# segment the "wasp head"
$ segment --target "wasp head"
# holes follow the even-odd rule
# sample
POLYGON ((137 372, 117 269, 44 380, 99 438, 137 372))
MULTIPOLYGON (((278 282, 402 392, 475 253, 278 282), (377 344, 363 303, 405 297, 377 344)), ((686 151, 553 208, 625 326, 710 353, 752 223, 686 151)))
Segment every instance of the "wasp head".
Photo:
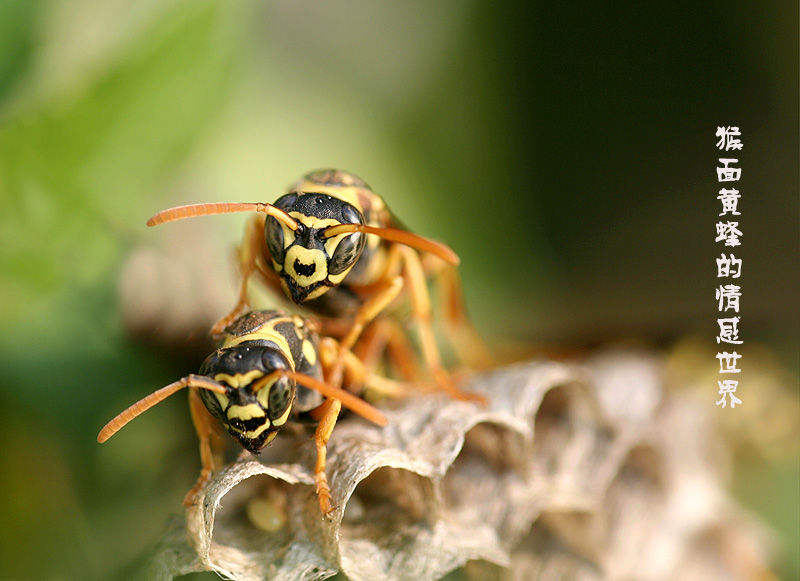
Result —
POLYGON ((274 268, 281 278, 281 283, 288 296, 297 304, 319 297, 332 287, 338 286, 359 258, 366 242, 366 235, 359 232, 348 232, 330 236, 325 235, 328 228, 345 224, 364 224, 364 216, 352 205, 329 194, 294 192, 283 196, 276 201, 274 206, 284 211, 297 221, 297 229, 293 230, 272 216, 267 218, 265 233, 274 268))
POLYGON ((279 374, 271 375, 274 371, 291 369, 286 356, 275 347, 260 345, 241 345, 218 350, 207 358, 199 372, 228 387, 226 395, 200 389, 201 398, 211 414, 221 421, 229 433, 245 448, 253 453, 257 453, 273 440, 290 415, 296 392, 296 382, 279 374))

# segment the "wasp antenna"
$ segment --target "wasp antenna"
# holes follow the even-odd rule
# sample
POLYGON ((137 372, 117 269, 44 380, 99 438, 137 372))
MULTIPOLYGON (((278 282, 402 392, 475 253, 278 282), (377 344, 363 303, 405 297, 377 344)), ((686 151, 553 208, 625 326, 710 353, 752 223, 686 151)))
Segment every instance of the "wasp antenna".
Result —
POLYGON ((442 243, 407 231, 394 228, 385 228, 356 224, 341 224, 325 229, 325 237, 329 238, 341 234, 351 232, 359 232, 376 235, 385 240, 402 244, 437 256, 452 266, 457 266, 461 263, 458 255, 448 246, 442 243))
POLYGON ((161 211, 150 218, 146 224, 150 227, 187 218, 241 212, 261 212, 274 217, 294 231, 298 228, 297 221, 286 213, 270 204, 262 203, 249 203, 222 202, 218 203, 204 203, 180 206, 161 211))
POLYGON ((305 374, 286 370, 279 370, 274 372, 288 377, 296 382, 316 391, 320 392, 323 396, 341 401, 342 405, 371 422, 381 426, 387 425, 388 421, 384 414, 361 398, 354 395, 344 390, 325 383, 305 374))
POLYGON ((285 374, 280 370, 276 370, 262 377, 250 386, 253 393, 256 393, 271 383, 275 379, 279 376, 285 374))
POLYGON ((98 434, 97 441, 103 443, 116 433, 129 422, 168 397, 186 387, 194 387, 208 389, 225 395, 226 391, 224 386, 203 376, 189 375, 146 396, 123 411, 106 424, 98 434))

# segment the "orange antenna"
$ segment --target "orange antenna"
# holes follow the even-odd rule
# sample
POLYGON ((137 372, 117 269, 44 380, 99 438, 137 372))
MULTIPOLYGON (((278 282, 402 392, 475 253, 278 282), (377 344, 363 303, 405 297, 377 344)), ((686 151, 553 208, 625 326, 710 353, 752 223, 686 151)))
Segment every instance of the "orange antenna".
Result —
POLYGON ((448 246, 440 242, 417 235, 407 231, 393 228, 383 228, 357 224, 342 224, 326 228, 323 235, 328 238, 345 233, 356 232, 376 235, 387 241, 400 243, 418 250, 434 254, 446 262, 454 266, 459 266, 460 260, 456 253, 448 246))
POLYGON ((153 226, 182 219, 220 214, 243 212, 261 212, 274 217, 283 223, 294 232, 298 227, 297 221, 284 211, 266 203, 248 203, 222 202, 220 203, 205 203, 179 206, 158 212, 147 221, 147 226, 153 226))
POLYGON ((273 379, 278 376, 284 376, 320 393, 327 398, 333 398, 341 401, 343 406, 366 419, 378 425, 383 426, 387 425, 388 421, 384 414, 364 400, 344 390, 325 383, 305 374, 287 370, 276 370, 257 381, 252 388, 254 393, 264 387, 273 379))
POLYGON ((105 425, 98 434, 97 441, 102 444, 133 419, 175 393, 186 387, 192 387, 205 389, 226 395, 226 388, 221 384, 200 375, 189 375, 156 391, 135 403, 119 414, 105 425))

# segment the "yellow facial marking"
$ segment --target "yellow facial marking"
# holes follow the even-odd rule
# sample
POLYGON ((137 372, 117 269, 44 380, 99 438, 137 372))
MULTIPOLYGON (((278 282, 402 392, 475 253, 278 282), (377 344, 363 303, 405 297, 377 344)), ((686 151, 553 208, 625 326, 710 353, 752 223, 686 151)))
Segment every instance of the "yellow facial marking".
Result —
POLYGON ((312 291, 307 295, 306 300, 311 300, 317 298, 327 292, 331 288, 327 286, 320 286, 312 291))
POLYGON ((227 427, 231 430, 236 432, 249 439, 256 439, 267 429, 272 426, 264 411, 258 404, 249 404, 244 406, 234 405, 227 409, 227 415, 229 423, 227 427), (235 419, 246 421, 254 418, 263 418, 263 423, 259 425, 256 429, 247 431, 241 429, 229 422, 235 419))
POLYGON ((239 374, 231 375, 223 373, 216 374, 214 378, 216 381, 225 383, 235 389, 248 385, 257 379, 263 376, 263 372, 257 369, 255 369, 243 374, 239 374))
MULTIPOLYGON (((327 227, 341 224, 337 220, 330 218, 322 219, 312 216, 308 216, 296 211, 288 214, 307 227, 321 230, 327 227)), ((291 240, 294 241, 294 232, 291 240)))
POLYGON ((287 250, 285 257, 285 272, 301 287, 307 287, 319 282, 325 280, 327 273, 327 262, 325 253, 320 250, 314 249, 308 249, 298 246, 293 246, 287 250), (309 276, 298 273, 295 268, 295 261, 308 266, 314 265, 314 272, 309 276))
POLYGON ((327 239, 324 245, 326 253, 330 256, 332 256, 339 244, 344 238, 344 237, 354 235, 351 233, 344 233, 332 237, 327 239))
POLYGON ((212 392, 216 397, 223 411, 224 410, 226 409, 229 403, 229 399, 226 395, 215 392, 212 392))
POLYGON ((328 278, 329 282, 335 285, 339 285, 350 271, 353 268, 351 267, 338 274, 333 275, 329 275, 328 278))
MULTIPOLYGON (((283 232, 284 247, 287 247, 293 243, 295 239, 295 231, 291 229, 285 224, 283 222, 279 222, 283 232)), ((297 214, 295 212, 291 214, 297 214)))
MULTIPOLYGON (((326 219, 321 219, 311 216, 306 216, 297 212, 293 212, 289 214, 309 228, 313 228, 319 230, 323 230, 328 227, 332 226, 341 225, 339 221, 330 218, 326 219)), ((344 233, 333 237, 326 239, 324 246, 328 256, 332 256, 339 243, 347 236, 353 235, 350 233, 344 233)), ((288 247, 292 243, 287 241, 284 246, 288 247)), ((294 242, 294 236, 290 241, 294 242)))
POLYGON ((244 421, 259 417, 264 417, 268 425, 269 421, 265 416, 265 412, 263 408, 257 404, 252 403, 243 406, 239 405, 232 405, 227 410, 227 415, 228 419, 239 419, 244 421))
MULTIPOLYGON (((270 423, 269 420, 265 420, 265 423, 260 426, 255 430, 247 431, 242 431, 231 425, 230 429, 240 434, 246 438, 251 439, 257 439, 264 431, 270 427, 270 423)), ((269 437, 266 442, 271 441, 269 437)))

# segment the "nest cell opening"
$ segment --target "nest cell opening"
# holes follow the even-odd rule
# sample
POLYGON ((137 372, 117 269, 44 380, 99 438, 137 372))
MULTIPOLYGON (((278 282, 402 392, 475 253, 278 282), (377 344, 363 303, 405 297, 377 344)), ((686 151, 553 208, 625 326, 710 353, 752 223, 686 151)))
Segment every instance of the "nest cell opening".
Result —
POLYGON ((276 550, 288 544, 293 536, 292 513, 301 497, 307 496, 308 486, 296 485, 265 475, 257 475, 240 482, 228 492, 215 515, 213 535, 214 542, 223 545, 235 546, 245 551, 262 552, 273 546, 276 550))
POLYGON ((460 513, 465 513, 481 522, 489 522, 497 528, 503 529, 513 504, 511 500, 516 493, 525 489, 527 466, 527 445, 523 435, 508 427, 488 422, 478 423, 466 433, 462 448, 442 481, 443 499, 450 509, 460 513))
POLYGON ((553 387, 545 394, 534 417, 533 460, 537 472, 554 477, 565 474, 572 475, 572 481, 585 481, 590 479, 596 468, 607 457, 607 451, 613 436, 610 429, 601 419, 594 401, 588 393, 578 385, 570 384, 553 387), (586 478, 581 477, 585 473, 586 478))
POLYGON ((432 480, 407 470, 389 467, 381 467, 359 482, 346 506, 341 527, 341 538, 356 539, 361 538, 370 540, 389 539, 407 529, 416 529, 420 526, 431 526, 439 517, 432 480))
POLYGON ((583 513, 571 514, 567 512, 550 513, 546 512, 536 519, 527 534, 512 552, 512 569, 514 573, 514 579, 574 579, 592 581, 606 578, 597 562, 589 555, 593 552, 590 537, 574 537, 575 531, 586 531, 591 528, 588 519, 592 517, 583 513))

